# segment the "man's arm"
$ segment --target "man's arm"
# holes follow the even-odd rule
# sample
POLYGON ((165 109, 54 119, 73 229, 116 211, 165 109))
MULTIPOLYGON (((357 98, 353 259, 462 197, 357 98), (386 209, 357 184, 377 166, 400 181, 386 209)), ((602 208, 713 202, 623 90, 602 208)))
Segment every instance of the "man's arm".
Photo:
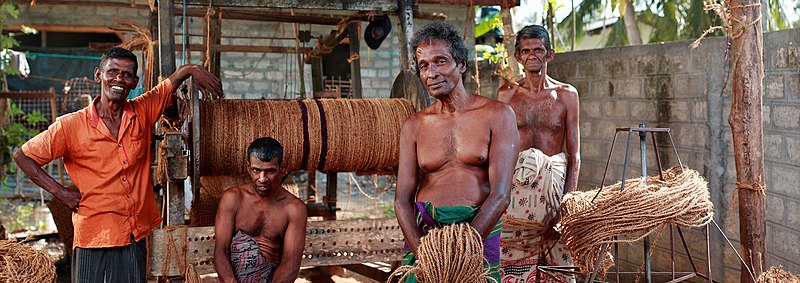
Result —
POLYGON ((187 79, 191 76, 195 85, 201 91, 213 97, 223 97, 222 85, 220 79, 206 70, 202 66, 192 64, 188 64, 180 67, 174 72, 170 76, 169 78, 173 86, 172 93, 174 93, 183 81, 187 79))
POLYGON ((43 170, 41 166, 34 160, 25 154, 22 149, 18 149, 13 156, 14 161, 19 167, 35 184, 44 189, 63 202, 71 211, 76 212, 82 196, 79 192, 71 191, 58 182, 43 170))
POLYGON ((233 188, 225 191, 222 196, 219 204, 215 220, 215 240, 214 263, 218 276, 220 282, 237 282, 230 261, 230 248, 235 226, 235 218, 238 208, 238 203, 241 198, 237 189, 233 188))
POLYGON ((280 263, 275 271, 272 282, 276 283, 293 282, 297 279, 300 267, 305 244, 305 239, 307 220, 307 213, 305 204, 298 200, 289 207, 289 222, 284 236, 283 251, 280 263))
POLYGON ((567 111, 566 116, 566 146, 567 164, 564 191, 565 194, 576 190, 577 186, 580 167, 580 141, 579 118, 579 97, 576 90, 570 86, 569 91, 564 93, 565 102, 567 111))
POLYGON ((417 250, 420 244, 420 240, 422 233, 416 222, 414 205, 416 192, 417 192, 419 168, 417 164, 416 149, 416 116, 411 116, 405 121, 401 130, 400 139, 399 158, 398 177, 395 195, 395 210, 399 225, 406 241, 413 253, 417 255, 417 250))
POLYGON ((513 110, 507 104, 498 104, 492 112, 496 114, 490 140, 489 156, 488 159, 489 163, 488 174, 489 178, 490 192, 471 224, 480 234, 484 239, 489 235, 496 224, 509 205, 510 199, 510 191, 511 179, 514 168, 515 162, 519 152, 518 148, 520 141, 519 133, 516 127, 516 119, 513 110))

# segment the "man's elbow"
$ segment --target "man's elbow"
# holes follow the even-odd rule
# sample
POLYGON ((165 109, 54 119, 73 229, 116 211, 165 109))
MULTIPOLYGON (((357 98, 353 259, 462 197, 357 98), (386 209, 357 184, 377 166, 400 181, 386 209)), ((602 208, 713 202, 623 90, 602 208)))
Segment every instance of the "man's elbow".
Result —
POLYGON ((13 156, 13 160, 14 160, 16 164, 20 164, 23 158, 26 157, 27 157, 22 150, 23 149, 18 149, 14 152, 13 156))

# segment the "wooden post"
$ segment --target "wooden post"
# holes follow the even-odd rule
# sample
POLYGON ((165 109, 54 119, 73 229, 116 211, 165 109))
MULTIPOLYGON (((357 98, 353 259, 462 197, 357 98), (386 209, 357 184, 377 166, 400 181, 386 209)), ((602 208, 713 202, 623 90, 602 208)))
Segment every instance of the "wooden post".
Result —
POLYGON ((509 6, 504 5, 501 9, 501 15, 503 22, 504 35, 503 40, 504 47, 508 56, 508 65, 504 73, 503 78, 510 82, 520 79, 522 74, 519 64, 514 56, 515 48, 515 35, 513 31, 513 21, 509 6))
POLYGON ((360 50, 360 38, 359 34, 361 22, 359 21, 354 21, 348 25, 350 55, 349 62, 350 60, 351 80, 353 98, 359 99, 363 97, 360 67, 360 60, 358 57, 360 50))
POLYGON ((400 48, 401 70, 413 71, 415 64, 413 54, 414 50, 411 50, 410 43, 414 33, 413 22, 413 2, 410 0, 398 0, 398 16, 400 24, 400 32, 398 36, 399 44, 400 48))
MULTIPOLYGON (((739 225, 741 248, 745 262, 752 268, 753 274, 756 278, 762 273, 766 263, 765 237, 766 233, 765 219, 764 168, 762 114, 763 50, 763 36, 760 23, 761 13, 758 0, 732 0, 730 6, 735 8, 731 10, 733 44, 732 48, 734 67, 733 65, 732 107, 729 119, 732 132, 739 202, 739 225)), ((743 265, 741 269, 741 282, 753 282, 743 265)))
POLYGON ((204 52, 203 55, 204 62, 210 62, 207 67, 209 71, 218 77, 220 77, 220 52, 217 46, 221 45, 221 18, 220 16, 221 8, 214 8, 214 14, 209 17, 204 18, 204 32, 207 36, 205 39, 205 48, 209 50, 208 53, 204 52))

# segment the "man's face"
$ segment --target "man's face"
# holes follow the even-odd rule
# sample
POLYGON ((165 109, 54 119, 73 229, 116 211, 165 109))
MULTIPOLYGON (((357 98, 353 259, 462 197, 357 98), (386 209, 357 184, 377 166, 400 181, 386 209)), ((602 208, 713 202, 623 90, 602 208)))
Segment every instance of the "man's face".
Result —
POLYGON ((125 101, 130 91, 137 86, 139 79, 134 68, 135 64, 132 60, 124 58, 111 58, 101 63, 101 66, 95 68, 95 80, 101 83, 101 94, 107 99, 111 101, 125 101))
POLYGON ((450 93, 461 83, 462 74, 466 71, 466 65, 456 63, 455 59, 450 52, 450 48, 446 42, 442 40, 431 40, 420 44, 415 51, 419 70, 419 75, 421 80, 427 89, 430 95, 437 98, 450 93))
POLYGON ((249 168, 248 172, 254 184, 256 192, 260 195, 265 195, 271 191, 280 188, 282 179, 286 174, 282 169, 276 158, 274 158, 268 161, 263 161, 255 156, 250 156, 248 162, 249 168))
POLYGON ((524 67, 525 71, 530 72, 538 73, 542 71, 548 62, 552 60, 555 54, 555 50, 546 51, 546 47, 544 43, 541 39, 531 38, 523 38, 519 43, 519 51, 515 53, 515 57, 519 63, 521 63, 524 67))

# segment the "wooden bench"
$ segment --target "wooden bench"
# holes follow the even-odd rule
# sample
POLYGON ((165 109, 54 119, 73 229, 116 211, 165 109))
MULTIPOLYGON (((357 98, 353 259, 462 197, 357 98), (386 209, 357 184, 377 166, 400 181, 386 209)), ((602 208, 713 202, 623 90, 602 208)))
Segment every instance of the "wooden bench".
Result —
MULTIPOLYGON (((305 248, 303 255, 302 266, 344 266, 372 262, 391 262, 401 260, 404 239, 396 219, 371 219, 363 220, 308 221, 305 248)), ((187 264, 193 265, 198 274, 214 273, 214 227, 181 227, 172 229, 157 229, 153 231, 150 258, 150 274, 154 276, 180 276, 184 273, 187 264)))

